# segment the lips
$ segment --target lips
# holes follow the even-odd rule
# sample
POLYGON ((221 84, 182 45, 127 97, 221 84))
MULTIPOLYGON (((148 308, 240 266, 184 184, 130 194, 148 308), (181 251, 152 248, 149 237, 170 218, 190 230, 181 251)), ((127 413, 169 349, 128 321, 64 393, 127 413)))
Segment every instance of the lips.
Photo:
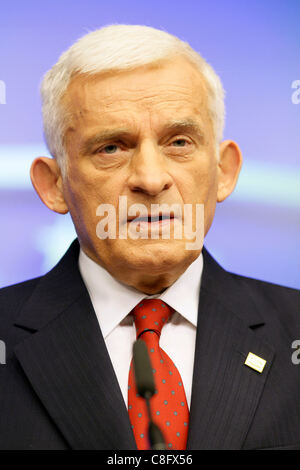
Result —
POLYGON ((128 220, 128 222, 132 222, 133 221, 136 223, 154 223, 161 222, 165 220, 172 220, 174 219, 174 215, 172 214, 164 214, 154 215, 148 214, 148 216, 133 217, 129 217, 128 220))

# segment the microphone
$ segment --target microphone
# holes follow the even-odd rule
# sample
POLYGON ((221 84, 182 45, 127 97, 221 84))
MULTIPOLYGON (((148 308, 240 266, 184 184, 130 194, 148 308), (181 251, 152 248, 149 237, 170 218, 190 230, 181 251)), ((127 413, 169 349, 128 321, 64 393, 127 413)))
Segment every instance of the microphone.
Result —
POLYGON ((155 394, 155 387, 153 374, 150 360, 145 342, 141 339, 138 339, 133 346, 133 362, 135 379, 137 391, 140 396, 145 399, 147 407, 149 422, 148 432, 151 448, 153 450, 166 450, 166 447, 162 432, 158 426, 153 422, 151 413, 150 402, 150 398, 155 394))

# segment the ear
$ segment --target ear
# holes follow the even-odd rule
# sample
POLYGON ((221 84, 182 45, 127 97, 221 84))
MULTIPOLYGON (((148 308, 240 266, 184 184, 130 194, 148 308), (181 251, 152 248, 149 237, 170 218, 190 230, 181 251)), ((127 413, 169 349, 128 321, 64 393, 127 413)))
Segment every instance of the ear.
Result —
POLYGON ((44 204, 53 211, 62 214, 68 213, 68 208, 64 198, 61 173, 58 165, 56 159, 44 157, 38 157, 32 162, 30 173, 32 183, 37 193, 44 204))
POLYGON ((226 140, 221 143, 219 151, 220 158, 218 164, 218 184, 217 201, 220 202, 224 201, 233 191, 236 185, 242 164, 242 155, 238 145, 234 141, 226 140))

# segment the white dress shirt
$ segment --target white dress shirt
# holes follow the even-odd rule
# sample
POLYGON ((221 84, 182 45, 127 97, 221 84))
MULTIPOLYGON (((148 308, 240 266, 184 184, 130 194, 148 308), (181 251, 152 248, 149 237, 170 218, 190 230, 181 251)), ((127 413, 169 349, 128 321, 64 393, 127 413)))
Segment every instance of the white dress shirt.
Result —
POLYGON ((136 337, 136 333, 133 316, 129 314, 136 305, 144 298, 159 298, 173 308, 175 312, 163 328, 160 339, 160 346, 174 362, 180 373, 185 389, 188 405, 190 409, 197 322, 200 287, 203 265, 203 258, 202 253, 174 283, 161 294, 149 296, 116 280, 102 267, 89 258, 81 249, 78 262, 81 275, 89 293, 108 351, 126 405, 127 407, 128 376, 130 364, 132 357, 132 347, 136 337))

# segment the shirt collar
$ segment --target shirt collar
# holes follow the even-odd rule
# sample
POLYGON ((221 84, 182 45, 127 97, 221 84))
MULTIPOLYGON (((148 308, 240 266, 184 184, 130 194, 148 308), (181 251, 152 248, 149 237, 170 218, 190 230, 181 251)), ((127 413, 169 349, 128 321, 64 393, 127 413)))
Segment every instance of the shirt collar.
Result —
POLYGON ((104 338, 106 338, 110 333, 131 311, 142 299, 149 298, 159 298, 169 305, 193 325, 197 326, 198 307, 201 279, 203 268, 203 257, 202 252, 198 257, 174 283, 161 294, 149 296, 137 290, 118 281, 107 271, 90 258, 80 248, 79 261, 79 269, 82 277, 90 296, 104 338))

